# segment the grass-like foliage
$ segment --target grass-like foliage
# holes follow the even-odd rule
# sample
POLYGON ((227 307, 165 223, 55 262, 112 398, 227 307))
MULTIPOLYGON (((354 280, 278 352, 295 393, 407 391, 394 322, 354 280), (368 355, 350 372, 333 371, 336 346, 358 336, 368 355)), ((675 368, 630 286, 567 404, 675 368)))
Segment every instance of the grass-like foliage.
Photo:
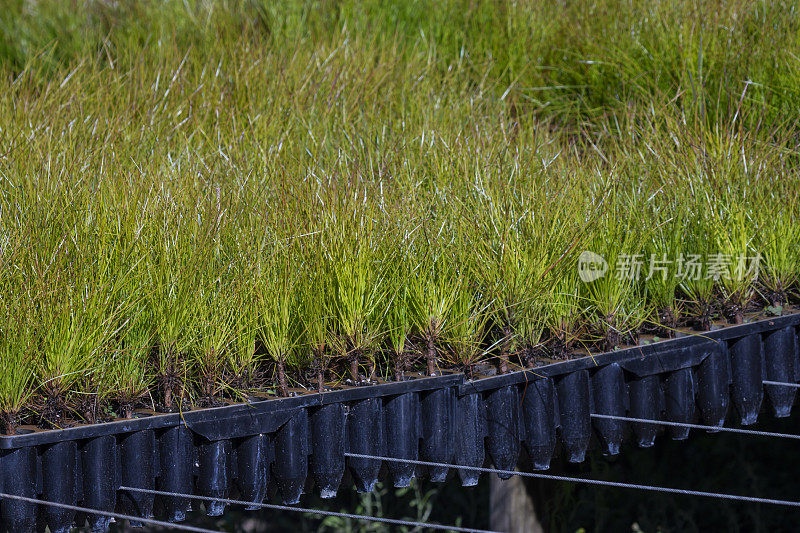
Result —
POLYGON ((457 369, 476 377, 639 342, 642 335, 670 336, 682 328, 700 329, 748 320, 752 313, 785 314, 797 305, 800 274, 800 165, 795 118, 800 110, 800 9, 756 2, 581 3, 343 0, 132 2, 11 0, 0 13, 0 421, 7 434, 26 422, 49 427, 134 416, 138 407, 173 412, 268 394, 286 395, 457 369), (579 258, 592 251, 603 276, 587 280, 579 258))

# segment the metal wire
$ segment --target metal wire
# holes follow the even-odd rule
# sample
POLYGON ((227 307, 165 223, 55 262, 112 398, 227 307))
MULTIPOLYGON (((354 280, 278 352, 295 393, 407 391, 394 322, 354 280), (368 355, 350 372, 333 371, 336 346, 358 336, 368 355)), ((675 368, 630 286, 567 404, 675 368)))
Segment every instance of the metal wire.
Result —
POLYGON ((800 383, 781 382, 775 381, 766 380, 762 381, 762 383, 767 385, 780 386, 796 388, 800 388, 800 383))
POLYGON ((81 512, 85 513, 122 519, 145 524, 165 527, 177 530, 188 531, 198 533, 222 533, 217 530, 213 530, 181 524, 177 524, 153 519, 88 508, 74 505, 43 500, 17 495, 4 493, 0 493, 0 500, 5 498, 44 505, 81 512))
POLYGON ((445 463, 404 459, 353 453, 345 453, 344 455, 349 457, 415 464, 418 465, 462 469, 483 472, 553 480, 621 488, 628 488, 647 491, 706 497, 754 503, 761 503, 793 507, 800 507, 800 502, 711 492, 638 484, 600 480, 531 472, 523 472, 445 463))
POLYGON ((770 432, 720 426, 703 425, 668 421, 619 416, 614 415, 594 414, 589 415, 593 418, 616 420, 647 424, 690 428, 732 433, 771 437, 800 440, 800 435, 770 432))
POLYGON ((118 490, 133 491, 164 496, 172 496, 205 501, 220 502, 236 505, 241 505, 280 510, 299 512, 344 518, 383 523, 400 526, 419 527, 430 529, 453 531, 467 533, 497 533, 492 531, 431 523, 379 517, 338 512, 284 505, 253 502, 223 498, 148 489, 121 486, 118 490))

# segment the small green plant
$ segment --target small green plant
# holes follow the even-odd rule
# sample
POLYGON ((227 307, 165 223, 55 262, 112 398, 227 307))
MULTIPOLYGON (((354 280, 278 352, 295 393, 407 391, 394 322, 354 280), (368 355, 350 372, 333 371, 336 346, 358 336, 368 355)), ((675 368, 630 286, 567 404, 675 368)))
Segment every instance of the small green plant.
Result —
POLYGON ((681 277, 679 258, 685 257, 683 250, 687 230, 685 208, 675 200, 671 198, 658 208, 664 210, 653 212, 651 216, 654 220, 663 221, 653 228, 653 236, 646 247, 644 257, 646 272, 644 282, 644 289, 653 306, 653 317, 650 319, 662 335, 668 338, 674 337, 675 331, 682 319, 682 306, 678 299, 678 293, 681 277))
POLYGON ((386 272, 389 265, 382 262, 381 242, 373 221, 365 214, 357 211, 353 214, 344 213, 337 218, 328 219, 325 229, 326 237, 325 259, 330 267, 331 284, 330 313, 335 325, 334 334, 331 338, 332 347, 338 358, 345 361, 348 366, 351 378, 356 383, 360 381, 359 365, 366 358, 368 379, 375 379, 374 351, 386 308, 386 272))
POLYGON ((297 311, 299 299, 299 272, 290 255, 290 249, 281 244, 277 244, 274 249, 267 248, 261 252, 266 256, 260 260, 257 283, 258 337, 275 366, 276 380, 280 396, 288 396, 287 365, 291 364, 297 356, 302 328, 297 311))
POLYGON ((32 324, 28 323, 29 316, 21 306, 8 305, 3 307, 2 318, 2 327, 0 331, 0 364, 4 370, 0 375, 0 421, 6 434, 13 435, 21 412, 27 405, 35 390, 33 386, 33 379, 35 368, 34 352, 35 348, 35 339, 32 324))
POLYGON ((453 310, 461 293, 467 289, 467 277, 454 253, 454 245, 440 242, 436 236, 426 234, 424 239, 417 243, 417 248, 411 260, 415 267, 412 271, 409 280, 409 307, 411 318, 411 323, 421 340, 420 350, 424 357, 427 373, 432 376, 437 375, 441 344, 447 336, 449 328, 453 327, 453 310))
POLYGON ((204 296, 198 307, 190 352, 196 392, 199 396, 198 403, 204 406, 213 406, 222 394, 229 389, 229 383, 232 378, 226 364, 230 357, 230 352, 234 351, 234 335, 236 330, 235 315, 242 310, 234 307, 235 297, 228 293, 229 288, 212 286, 212 292, 204 296))
POLYGON ((154 380, 149 364, 155 347, 155 336, 151 320, 144 307, 139 307, 130 314, 127 323, 122 326, 120 337, 120 342, 115 346, 111 346, 112 351, 107 370, 113 386, 112 397, 116 399, 122 418, 132 418, 134 409, 138 402, 149 393, 154 380))
POLYGON ((409 258, 399 252, 392 260, 393 265, 387 275, 391 283, 391 287, 387 295, 389 299, 387 305, 385 330, 386 342, 390 353, 389 357, 394 375, 395 380, 401 380, 404 373, 410 369, 411 350, 409 344, 413 324, 411 292, 409 285, 411 281, 411 267, 409 258))
POLYGON ((762 287, 763 297, 777 315, 783 314, 783 308, 789 303, 789 291, 796 286, 800 272, 800 225, 797 218, 800 213, 800 198, 796 189, 792 190, 787 187, 782 187, 775 191, 771 191, 760 203, 754 213, 758 220, 756 231, 757 246, 752 261, 759 261, 760 264, 752 265, 753 269, 760 267, 758 274, 762 287))
POLYGON ((232 324, 232 337, 230 349, 225 352, 226 359, 223 374, 229 376, 227 382, 228 390, 234 397, 242 399, 250 392, 260 387, 262 381, 259 367, 260 357, 257 353, 258 325, 258 309, 257 298, 254 292, 254 282, 235 283, 231 288, 232 324))
POLYGON ((596 220, 587 242, 588 249, 602 256, 609 266, 608 274, 584 284, 587 317, 600 336, 598 340, 605 350, 612 350, 633 339, 645 316, 644 302, 640 290, 640 281, 643 270, 643 251, 649 235, 638 219, 641 208, 633 198, 628 205, 613 205, 606 208, 596 220))
POLYGON ((153 239, 140 241, 142 252, 150 256, 143 266, 144 273, 141 281, 154 326, 156 343, 155 360, 155 376, 160 389, 160 401, 167 412, 180 408, 190 393, 191 362, 188 353, 192 345, 192 329, 202 292, 198 290, 200 264, 198 255, 193 253, 193 249, 197 244, 193 242, 194 233, 198 231, 198 227, 181 228, 187 223, 167 211, 167 217, 154 232, 153 239))
POLYGON ((331 357, 331 332, 332 318, 329 303, 331 299, 332 282, 330 268, 324 258, 321 239, 312 237, 303 241, 303 252, 301 256, 305 273, 301 280, 299 310, 303 327, 303 343, 310 352, 310 356, 316 375, 316 387, 319 392, 323 392, 326 387, 326 372, 329 366, 331 357))
POLYGON ((488 305, 471 291, 465 290, 459 293, 451 310, 452 319, 444 340, 448 347, 448 351, 445 357, 450 364, 462 370, 469 376, 473 377, 475 365, 483 360, 487 354, 485 342, 489 317, 488 305))
MULTIPOLYGON (((709 267, 720 266, 722 271, 718 279, 723 301, 725 315, 733 324, 742 324, 746 310, 755 293, 757 274, 757 268, 753 263, 756 252, 753 245, 755 234, 755 228, 752 220, 746 211, 739 205, 730 205, 720 220, 714 222, 717 255, 710 257, 709 267)), ((716 276, 717 272, 711 272, 712 276, 716 276)))
POLYGON ((715 243, 708 238, 711 224, 704 210, 693 214, 688 217, 684 245, 684 252, 677 258, 680 275, 680 287, 687 300, 685 304, 688 309, 690 317, 695 321, 695 326, 699 329, 705 331, 709 330, 715 315, 715 306, 714 297, 715 281, 713 276, 709 276, 705 264, 706 260, 716 253, 715 243))

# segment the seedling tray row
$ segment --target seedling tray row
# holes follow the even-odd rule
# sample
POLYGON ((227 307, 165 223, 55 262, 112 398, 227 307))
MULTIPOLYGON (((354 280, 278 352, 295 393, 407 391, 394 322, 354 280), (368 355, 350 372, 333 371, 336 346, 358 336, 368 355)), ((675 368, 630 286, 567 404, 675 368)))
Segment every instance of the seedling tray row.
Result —
MULTIPOLYGON (((443 481, 449 473, 446 467, 424 469, 410 464, 344 456, 350 453, 476 466, 490 463, 502 470, 514 470, 524 449, 535 469, 547 469, 559 448, 570 462, 582 462, 591 440, 609 454, 617 454, 629 433, 639 447, 652 446, 660 430, 658 425, 590 417, 597 414, 720 426, 732 411, 743 425, 755 424, 766 394, 775 417, 789 416, 796 392, 792 387, 762 384, 764 380, 797 383, 800 373, 798 328, 800 313, 542 366, 522 371, 472 380, 456 373, 251 402, 174 414, 142 414, 134 419, 0 437, 0 484, 2 492, 144 517, 159 516, 175 522, 183 520, 193 504, 188 498, 118 490, 122 486, 223 498, 232 497, 259 503, 277 491, 285 504, 297 503, 305 491, 316 490, 324 497, 335 496, 347 474, 358 491, 370 492, 384 471, 396 487, 408 486, 414 476, 427 476, 434 481, 443 481)), ((109 518, 98 516, 78 516, 72 511, 5 499, 0 504, 3 529, 14 532, 41 531, 64 532, 87 519, 94 532, 108 530, 109 518)), ((476 485, 479 473, 459 468, 458 473, 464 486, 476 485)), ((688 427, 668 427, 668 436, 679 441, 688 438, 688 427)), ((214 501, 204 506, 209 515, 222 515, 226 504, 214 501)))

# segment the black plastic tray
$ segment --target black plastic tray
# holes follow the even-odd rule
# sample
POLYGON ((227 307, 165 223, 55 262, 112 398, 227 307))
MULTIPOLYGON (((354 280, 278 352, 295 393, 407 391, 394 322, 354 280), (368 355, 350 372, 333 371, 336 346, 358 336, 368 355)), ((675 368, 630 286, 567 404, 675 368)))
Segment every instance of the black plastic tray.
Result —
MULTIPOLYGON (((443 482, 449 471, 445 468, 422 469, 403 463, 344 457, 346 452, 476 466, 492 463, 499 469, 514 470, 523 449, 536 469, 546 469, 559 447, 571 462, 581 462, 593 437, 608 454, 618 454, 622 442, 629 434, 640 447, 652 446, 660 428, 656 425, 590 417, 594 414, 723 425, 733 406, 741 424, 756 422, 765 392, 775 416, 789 416, 796 389, 763 384, 764 380, 797 383, 800 377, 798 328, 800 313, 711 331, 468 382, 460 373, 171 414, 157 414, 135 419, 0 437, 0 486, 3 492, 146 517, 156 516, 180 522, 192 503, 183 497, 160 497, 118 489, 125 486, 260 502, 276 489, 285 503, 297 503, 304 491, 314 488, 324 497, 334 496, 347 470, 357 490, 371 491, 384 465, 395 486, 407 486, 416 474, 443 482)), ((74 512, 5 499, 0 504, 2 527, 8 531, 65 531, 87 518, 94 531, 106 531, 109 520, 100 516, 76 517, 74 512)), ((463 485, 477 484, 477 472, 458 470, 463 485)), ((219 516, 226 506, 220 501, 206 504, 206 513, 219 516)), ((686 439, 687 428, 673 427, 667 431, 673 439, 686 439)))

